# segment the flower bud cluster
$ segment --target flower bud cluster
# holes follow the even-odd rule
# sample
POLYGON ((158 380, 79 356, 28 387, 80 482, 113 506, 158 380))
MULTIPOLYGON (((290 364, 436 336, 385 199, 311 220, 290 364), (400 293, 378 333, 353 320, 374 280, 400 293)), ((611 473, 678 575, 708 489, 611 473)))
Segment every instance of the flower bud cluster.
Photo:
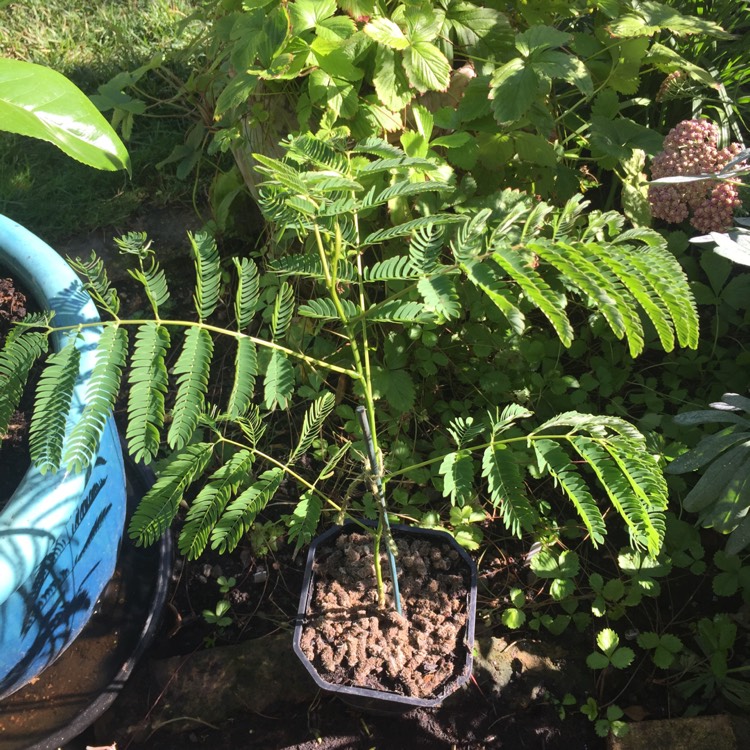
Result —
MULTIPOLYGON (((731 182, 708 179, 699 181, 666 185, 650 185, 648 197, 653 217, 672 223, 680 223, 692 215, 691 224, 702 233, 725 231, 732 226, 734 209, 741 204, 736 184, 731 182)), ((726 148, 718 149, 718 128, 707 120, 696 119, 683 121, 670 131, 664 141, 664 150, 654 158, 651 170, 653 179, 670 176, 715 173, 719 171, 733 158, 743 150, 742 144, 734 143, 726 148)))

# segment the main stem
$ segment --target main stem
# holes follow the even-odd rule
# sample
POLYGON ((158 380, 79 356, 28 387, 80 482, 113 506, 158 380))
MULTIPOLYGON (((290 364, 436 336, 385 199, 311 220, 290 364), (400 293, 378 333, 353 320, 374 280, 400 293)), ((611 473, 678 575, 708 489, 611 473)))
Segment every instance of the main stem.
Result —
POLYGON ((362 387, 367 418, 363 424, 369 423, 368 435, 364 437, 370 448, 370 472, 373 482, 373 493, 378 501, 378 524, 373 536, 373 554, 379 605, 385 608, 385 590, 380 556, 381 542, 385 539, 390 563, 396 611, 401 612, 400 599, 386 506, 383 495, 381 466, 379 458, 379 451, 369 356, 369 348, 367 334, 365 298, 362 284, 361 259, 358 255, 359 285, 359 333, 356 325, 348 317, 338 292, 338 268, 343 252, 343 244, 340 226, 336 221, 335 234, 330 261, 319 227, 315 224, 314 233, 327 291, 345 331, 349 343, 357 381, 362 387))

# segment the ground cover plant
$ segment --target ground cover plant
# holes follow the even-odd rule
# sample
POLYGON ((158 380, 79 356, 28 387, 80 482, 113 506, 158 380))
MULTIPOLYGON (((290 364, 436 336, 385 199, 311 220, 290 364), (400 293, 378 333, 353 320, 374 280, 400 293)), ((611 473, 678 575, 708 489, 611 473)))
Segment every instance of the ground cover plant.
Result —
MULTIPOLYGON (((174 145, 172 165, 185 177, 228 155, 210 189, 216 230, 240 233, 247 190, 268 221, 265 241, 230 258, 219 234, 191 235, 195 312, 175 314, 166 290, 175 283, 143 237, 127 236, 121 242, 147 298, 147 312, 125 317, 97 259, 78 263, 109 319, 109 343, 88 428, 112 404, 123 375, 133 390, 127 429, 131 450, 141 458, 158 459, 162 479, 131 522, 131 534, 152 541, 177 517, 181 552, 194 558, 208 548, 229 552, 249 537, 259 548, 304 547, 323 518, 379 517, 378 491, 370 481, 381 476, 393 518, 448 529, 485 564, 482 621, 491 632, 584 641, 596 690, 543 698, 564 713, 584 714, 601 735, 626 731, 626 721, 660 714, 668 691, 675 713, 744 709, 748 705, 746 603, 750 595, 744 542, 747 464, 743 415, 750 353, 739 332, 747 328, 750 275, 737 262, 744 234, 727 226, 748 196, 733 175, 712 175, 711 189, 732 193, 719 225, 700 224, 727 257, 687 241, 697 231, 682 214, 650 212, 648 179, 686 171, 658 154, 671 147, 668 132, 687 119, 710 134, 711 149, 728 149, 745 136, 746 53, 737 37, 747 26, 747 9, 735 3, 468 3, 267 2, 201 4, 168 64, 184 73, 149 101, 138 89, 164 61, 123 61, 132 71, 100 84, 96 102, 127 129, 137 130, 141 113, 176 97, 190 124, 174 145), (719 501, 707 500, 690 472, 732 452, 734 476, 719 501), (368 465, 355 407, 364 402, 380 450, 368 465), (665 479, 659 470, 700 440, 695 423, 721 423, 735 424, 675 461, 665 479), (285 474, 302 485, 291 492, 285 474)), ((34 454, 73 465, 83 462, 95 429, 64 455, 51 429, 36 431, 49 441, 34 454)), ((232 606, 224 598, 209 613, 219 641, 232 633, 232 606)), ((716 174, 742 146, 706 167, 716 174)))

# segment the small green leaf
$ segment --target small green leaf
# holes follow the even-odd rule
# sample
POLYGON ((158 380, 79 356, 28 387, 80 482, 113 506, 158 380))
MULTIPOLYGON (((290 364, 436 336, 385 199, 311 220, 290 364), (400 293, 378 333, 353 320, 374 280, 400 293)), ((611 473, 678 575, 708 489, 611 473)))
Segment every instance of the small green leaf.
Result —
POLYGON ((511 629, 516 629, 521 627, 526 621, 526 616, 524 612, 515 608, 506 608, 501 615, 501 622, 507 627, 511 629))
POLYGON ((592 652, 587 656, 586 661, 587 666, 591 669, 597 670, 604 669, 609 666, 610 663, 608 657, 599 652, 592 652))
POLYGON ((631 664, 635 656, 633 650, 627 647, 621 647, 614 652, 610 658, 613 666, 619 669, 625 669, 631 664))

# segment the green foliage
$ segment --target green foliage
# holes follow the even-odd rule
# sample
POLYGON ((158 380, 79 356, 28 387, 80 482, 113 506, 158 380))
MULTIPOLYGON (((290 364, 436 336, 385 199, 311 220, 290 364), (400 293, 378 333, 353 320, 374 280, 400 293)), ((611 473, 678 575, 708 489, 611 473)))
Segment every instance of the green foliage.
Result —
POLYGON ((696 447, 675 459, 667 468, 668 473, 679 474, 705 469, 702 475, 682 501, 685 510, 697 513, 701 525, 729 535, 725 550, 729 555, 739 553, 750 544, 750 525, 746 516, 750 501, 750 419, 740 415, 743 411, 750 416, 750 400, 738 394, 725 393, 722 401, 711 403, 712 409, 687 412, 677 415, 674 421, 683 426, 714 424, 729 424, 719 431, 703 438, 696 447))
POLYGON ((74 159, 97 169, 109 170, 130 169, 130 160, 125 146, 112 128, 81 90, 61 74, 49 68, 20 60, 0 59, 0 130, 49 141, 74 159))
POLYGON ((604 669, 609 666, 613 666, 617 669, 625 669, 631 664, 635 656, 633 650, 628 647, 619 645, 619 637, 611 628, 606 628, 599 631, 596 638, 597 645, 600 650, 590 653, 586 660, 587 666, 592 669, 604 669))
POLYGON ((26 381, 34 364, 47 350, 48 341, 45 335, 28 327, 32 323, 31 316, 26 316, 25 327, 12 328, 6 337, 0 356, 0 435, 5 434, 12 416, 19 404, 26 381))

